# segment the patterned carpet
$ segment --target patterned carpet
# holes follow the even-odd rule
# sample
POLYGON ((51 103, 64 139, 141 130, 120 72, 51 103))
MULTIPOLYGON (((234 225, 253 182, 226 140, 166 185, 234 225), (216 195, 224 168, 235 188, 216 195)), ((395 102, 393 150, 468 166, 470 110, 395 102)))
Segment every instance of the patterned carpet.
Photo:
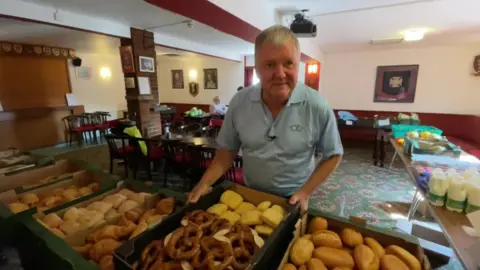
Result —
MULTIPOLYGON (((383 168, 373 165, 370 151, 361 149, 345 149, 345 154, 341 164, 331 177, 313 194, 310 202, 310 206, 319 210, 346 217, 353 216, 364 218, 372 225, 387 228, 394 228, 398 218, 405 216, 414 194, 414 186, 409 182, 407 174, 398 160, 390 170, 387 165, 383 168), (401 206, 405 206, 404 208, 398 207, 401 214, 390 214, 375 205, 387 204, 401 206)), ((456 259, 452 259, 449 264, 439 269, 447 269, 451 270, 464 269, 456 259)), ((387 156, 386 160, 391 161, 387 156)))

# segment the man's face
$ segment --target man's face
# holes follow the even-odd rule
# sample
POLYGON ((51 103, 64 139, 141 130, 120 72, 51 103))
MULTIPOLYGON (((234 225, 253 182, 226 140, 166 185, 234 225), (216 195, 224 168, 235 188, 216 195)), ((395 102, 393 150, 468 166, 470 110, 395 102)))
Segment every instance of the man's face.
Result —
POLYGON ((214 103, 218 105, 220 102, 219 98, 215 98, 217 99, 214 99, 214 103))
POLYGON ((267 95, 270 99, 282 102, 286 102, 297 83, 298 77, 299 53, 295 46, 295 43, 292 39, 281 45, 275 45, 267 43, 264 44, 256 57, 256 71, 258 75, 265 95, 267 95))

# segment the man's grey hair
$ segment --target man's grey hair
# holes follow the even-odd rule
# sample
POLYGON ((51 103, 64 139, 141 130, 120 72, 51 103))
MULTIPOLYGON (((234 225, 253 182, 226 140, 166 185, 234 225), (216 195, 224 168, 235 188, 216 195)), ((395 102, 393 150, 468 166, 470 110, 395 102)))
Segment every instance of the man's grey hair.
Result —
POLYGON ((255 44, 255 58, 258 56, 259 52, 264 44, 267 43, 275 45, 282 45, 291 40, 293 40, 296 48, 300 55, 300 47, 299 42, 295 34, 288 28, 282 25, 274 25, 264 30, 256 37, 255 44))

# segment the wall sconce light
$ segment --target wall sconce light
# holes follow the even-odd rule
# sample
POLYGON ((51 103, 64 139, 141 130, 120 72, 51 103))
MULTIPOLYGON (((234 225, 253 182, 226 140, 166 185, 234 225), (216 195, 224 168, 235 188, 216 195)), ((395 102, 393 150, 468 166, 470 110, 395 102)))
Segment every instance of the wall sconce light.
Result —
POLYGON ((111 72, 110 68, 106 67, 102 67, 100 70, 100 74, 101 78, 106 79, 110 78, 111 76, 111 72))
POLYGON ((191 71, 190 69, 189 76, 190 81, 194 82, 195 81, 197 80, 197 71, 193 69, 191 71))
POLYGON ((318 71, 318 65, 316 64, 309 64, 307 68, 308 75, 309 74, 316 74, 318 71))

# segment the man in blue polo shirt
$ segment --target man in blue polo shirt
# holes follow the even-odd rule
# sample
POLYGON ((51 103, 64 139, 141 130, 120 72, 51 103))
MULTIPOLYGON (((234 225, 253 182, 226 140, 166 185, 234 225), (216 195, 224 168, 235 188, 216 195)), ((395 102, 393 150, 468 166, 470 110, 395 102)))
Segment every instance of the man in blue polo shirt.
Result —
POLYGON ((334 170, 340 162, 343 151, 333 111, 323 97, 318 92, 297 81, 300 56, 299 42, 296 37, 288 28, 281 26, 273 26, 259 33, 255 42, 255 67, 261 83, 238 91, 231 101, 217 140, 219 147, 214 160, 190 195, 188 200, 195 202, 230 168, 239 150, 242 149, 243 155, 244 181, 248 187, 285 197, 290 197, 290 204, 300 203, 303 209, 307 209, 310 195, 334 170), (316 150, 321 156, 321 162, 315 163, 314 156, 316 150))

